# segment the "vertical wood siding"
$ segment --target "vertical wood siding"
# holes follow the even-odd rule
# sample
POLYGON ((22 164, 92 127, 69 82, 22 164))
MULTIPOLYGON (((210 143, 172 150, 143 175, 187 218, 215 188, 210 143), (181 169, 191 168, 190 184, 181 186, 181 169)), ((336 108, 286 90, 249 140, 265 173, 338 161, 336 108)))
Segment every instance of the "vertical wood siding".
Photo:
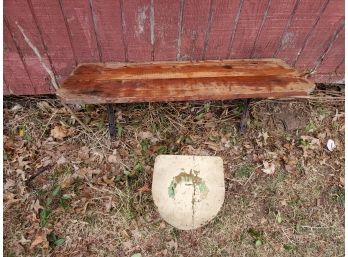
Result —
POLYGON ((198 1, 188 0, 18 0, 4 0, 4 77, 3 90, 5 95, 11 94, 20 95, 50 94, 54 92, 47 69, 53 73, 58 83, 62 82, 80 62, 134 62, 168 60, 190 60, 240 58, 259 58, 274 57, 282 59, 302 72, 311 72, 311 79, 316 82, 331 83, 344 82, 344 0, 204 0, 198 1))

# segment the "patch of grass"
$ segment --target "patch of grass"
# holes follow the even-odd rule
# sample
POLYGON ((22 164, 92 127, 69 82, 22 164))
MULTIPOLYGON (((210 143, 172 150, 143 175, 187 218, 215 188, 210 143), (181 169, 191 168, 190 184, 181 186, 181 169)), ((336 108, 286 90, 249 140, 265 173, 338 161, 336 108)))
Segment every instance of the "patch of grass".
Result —
POLYGON ((238 101, 237 104, 236 108, 233 110, 233 113, 237 115, 241 115, 245 109, 246 107, 245 103, 242 101, 238 101))
POLYGON ((253 228, 249 228, 247 231, 248 234, 253 238, 253 242, 255 246, 255 247, 259 247, 265 243, 264 235, 263 231, 260 231, 253 228))
POLYGON ((58 178, 64 175, 68 175, 72 174, 73 168, 71 164, 61 164, 63 165, 58 165, 51 174, 48 175, 49 180, 55 182, 59 179, 58 178))
POLYGON ((305 127, 305 132, 308 133, 314 132, 316 129, 316 127, 313 121, 311 119, 309 122, 305 127))
POLYGON ((73 192, 78 196, 80 195, 80 191, 82 186, 83 186, 83 179, 78 177, 74 179, 73 184, 73 192))
POLYGON ((7 161, 8 160, 8 156, 5 150, 3 150, 3 161, 7 161))
POLYGON ((93 214, 89 214, 85 216, 83 220, 93 227, 96 225, 97 217, 97 216, 93 214))
POLYGON ((244 164, 246 165, 243 165, 239 167, 238 168, 235 173, 235 177, 240 178, 245 177, 249 177, 255 168, 255 167, 249 164, 244 164))
POLYGON ((284 250, 290 253, 294 253, 295 252, 297 248, 296 245, 290 244, 284 244, 283 246, 284 250))
POLYGON ((150 139, 143 139, 140 143, 142 151, 144 152, 148 151, 149 147, 150 147, 151 143, 150 139))
POLYGON ((336 202, 340 204, 344 205, 344 201, 345 195, 344 187, 341 187, 336 185, 334 186, 330 189, 330 194, 332 199, 336 202))
POLYGON ((54 232, 51 232, 51 233, 47 235, 47 239, 49 243, 49 246, 53 248, 56 247, 63 245, 65 241, 65 239, 63 238, 58 237, 54 232))
POLYGON ((303 174, 305 171, 305 167, 304 167, 302 162, 300 161, 298 161, 296 165, 296 170, 301 174, 303 174))
POLYGON ((47 197, 45 202, 43 206, 44 207, 40 212, 40 224, 42 227, 46 225, 48 222, 49 218, 52 213, 52 207, 51 209, 52 203, 53 201, 60 192, 61 189, 60 186, 55 186, 52 191, 51 191, 47 197))
POLYGON ((319 118, 322 120, 330 115, 330 112, 327 107, 323 106, 321 106, 317 109, 318 115, 319 113, 319 118))
POLYGON ((303 202, 300 197, 301 196, 296 195, 292 197, 291 198, 289 202, 288 201, 289 206, 294 207, 301 207, 303 203, 303 202))

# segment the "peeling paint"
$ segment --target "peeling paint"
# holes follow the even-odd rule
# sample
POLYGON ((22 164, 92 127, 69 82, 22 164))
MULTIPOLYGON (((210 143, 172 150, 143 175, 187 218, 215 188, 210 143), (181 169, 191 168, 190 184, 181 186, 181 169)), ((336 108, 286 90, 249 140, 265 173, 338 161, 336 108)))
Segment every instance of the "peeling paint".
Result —
POLYGON ((135 31, 137 36, 138 36, 144 33, 144 28, 145 22, 147 18, 146 11, 147 13, 148 8, 147 6, 143 6, 143 7, 138 8, 137 17, 137 26, 136 31, 135 31))
POLYGON ((294 37, 294 33, 290 32, 286 32, 283 37, 281 43, 281 50, 283 50, 289 47, 290 47, 293 42, 294 37))
POLYGON ((200 195, 194 195, 194 197, 196 196, 200 196, 196 199, 195 197, 194 201, 197 202, 202 200, 205 199, 209 191, 204 180, 198 176, 200 171, 190 170, 189 174, 184 171, 182 172, 178 175, 173 178, 168 188, 168 193, 169 197, 174 199, 175 197, 176 192, 175 191, 177 186, 181 184, 183 184, 186 186, 193 186, 194 190, 199 189, 200 195))

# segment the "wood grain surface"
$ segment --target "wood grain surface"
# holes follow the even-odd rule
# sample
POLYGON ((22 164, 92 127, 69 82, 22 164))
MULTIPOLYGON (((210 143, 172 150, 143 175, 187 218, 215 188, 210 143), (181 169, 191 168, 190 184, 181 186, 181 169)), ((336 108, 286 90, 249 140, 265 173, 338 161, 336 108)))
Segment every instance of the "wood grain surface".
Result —
POLYGON ((140 102, 178 101, 195 100, 222 100, 240 98, 272 98, 290 96, 301 96, 310 93, 314 88, 314 84, 299 76, 298 72, 280 60, 274 59, 253 59, 247 60, 198 61, 194 62, 183 61, 179 62, 161 62, 130 64, 123 63, 91 64, 84 64, 77 67, 73 73, 64 83, 57 93, 61 100, 67 103, 117 103, 140 102))

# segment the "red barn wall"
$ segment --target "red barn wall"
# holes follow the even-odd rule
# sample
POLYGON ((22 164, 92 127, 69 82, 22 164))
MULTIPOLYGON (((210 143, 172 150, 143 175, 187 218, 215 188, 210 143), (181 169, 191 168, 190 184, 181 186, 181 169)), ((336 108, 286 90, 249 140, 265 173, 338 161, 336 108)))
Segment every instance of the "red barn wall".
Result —
POLYGON ((305 73, 311 72, 310 79, 316 82, 333 83, 344 83, 344 0, 195 0, 37 0, 4 0, 4 81, 3 86, 4 94, 25 95, 50 94, 54 92, 47 70, 53 73, 57 82, 61 84, 77 64, 85 62, 135 62, 169 60, 189 60, 278 57, 305 73))

